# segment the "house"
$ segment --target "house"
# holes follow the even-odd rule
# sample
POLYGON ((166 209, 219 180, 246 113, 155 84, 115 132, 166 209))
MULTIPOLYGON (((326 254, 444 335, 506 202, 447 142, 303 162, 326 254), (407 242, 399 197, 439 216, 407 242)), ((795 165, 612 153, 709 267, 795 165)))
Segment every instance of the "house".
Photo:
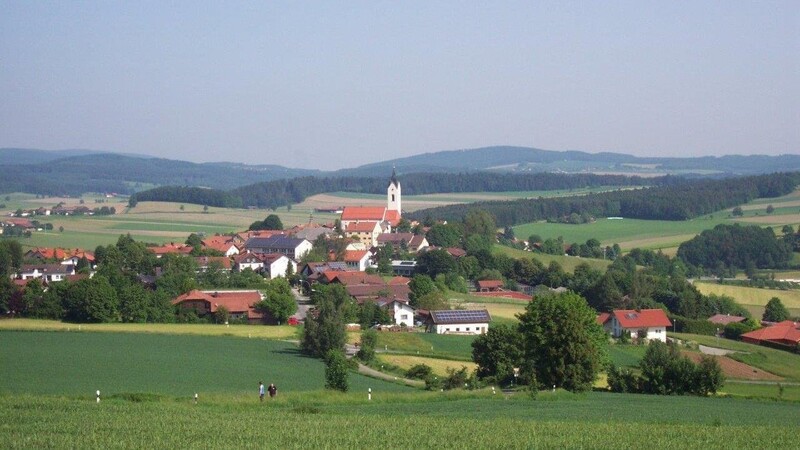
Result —
POLYGON ((487 333, 491 317, 487 310, 483 309, 481 310, 430 310, 426 326, 426 331, 431 333, 442 334, 461 334, 478 335, 487 333))
POLYGON ((75 266, 71 265, 56 264, 37 264, 33 265, 29 264, 25 264, 20 267, 18 275, 18 279, 25 280, 40 278, 47 282, 63 281, 69 276, 76 274, 75 266))
POLYGON ((383 233, 377 237, 377 245, 381 247, 391 243, 394 248, 404 248, 411 252, 415 253, 430 246, 429 245, 425 235, 416 235, 412 233, 383 233))
POLYGON ((673 325, 662 309, 644 309, 642 310, 615 310, 610 313, 601 314, 596 321, 603 326, 606 332, 617 338, 621 336, 623 332, 628 332, 633 339, 658 340, 666 343, 666 328, 673 325))
POLYGON ((392 266, 393 274, 397 276, 412 277, 416 272, 417 262, 412 260, 392 260, 391 264, 392 266))
POLYGON ((287 271, 290 266, 292 273, 297 273, 297 263, 285 255, 277 254, 265 254, 260 256, 263 263, 263 269, 264 275, 272 279, 279 277, 286 277, 287 271))
POLYGON ((261 294, 256 290, 240 291, 205 291, 193 290, 172 300, 172 305, 178 305, 184 308, 193 308, 199 316, 214 314, 222 307, 226 308, 231 319, 245 320, 252 324, 265 323, 269 320, 264 314, 252 307, 263 299, 261 294))
POLYGON ((374 301, 381 307, 387 309, 392 317, 395 324, 408 327, 414 327, 414 308, 410 306, 407 299, 402 299, 381 297, 374 301))
POLYGON ((386 284, 382 278, 378 275, 372 274, 368 274, 363 271, 346 271, 342 272, 334 271, 327 271, 322 274, 319 280, 326 284, 338 283, 344 285, 362 284, 382 286, 386 284))
POLYGON ((411 291, 408 285, 366 284, 349 284, 344 286, 348 294, 358 302, 362 302, 365 300, 374 300, 383 297, 394 299, 407 300, 411 291))
POLYGON ((501 280, 480 280, 476 282, 476 289, 480 292, 495 292, 502 291, 503 283, 501 280))
POLYGON ((240 249, 236 245, 232 236, 214 236, 201 240, 202 247, 206 249, 212 249, 220 252, 225 256, 229 257, 234 256, 240 253, 240 249))
MULTIPOLYGON (((286 231, 288 234, 296 238, 305 239, 313 243, 319 236, 323 236, 327 239, 328 238, 336 233, 332 226, 326 226, 309 222, 310 223, 298 225, 286 231)), ((342 210, 336 213, 341 214, 342 210)))
POLYGON ((741 334, 741 340, 745 342, 761 345, 768 344, 794 349, 800 344, 800 323, 788 320, 747 333, 741 334))
POLYGON ((360 271, 365 271, 369 266, 371 254, 369 251, 363 250, 357 250, 353 251, 349 250, 345 252, 344 261, 349 268, 360 271))
POLYGON ((24 254, 24 258, 29 260, 34 259, 42 261, 55 261, 65 265, 77 265, 81 258, 86 258, 90 265, 94 266, 95 258, 93 253, 78 248, 72 249, 53 248, 41 247, 37 247, 28 251, 24 254))
POLYGON ((239 272, 249 268, 250 269, 256 272, 261 271, 264 267, 264 262, 259 255, 252 253, 243 253, 233 257, 234 269, 239 272))
POLYGON ((376 221, 366 221, 364 222, 353 222, 343 225, 345 236, 355 240, 361 243, 367 248, 373 247, 377 245, 377 240, 382 231, 380 223, 376 221))
POLYGON ((733 316, 726 314, 717 314, 711 317, 707 320, 710 322, 723 327, 730 323, 739 323, 744 322, 748 318, 740 316, 733 316))
POLYGON ((257 237, 249 238, 244 245, 245 250, 252 253, 263 254, 275 253, 282 254, 292 259, 297 260, 306 255, 312 248, 312 243, 305 239, 293 238, 283 235, 276 235, 267 238, 257 237))
POLYGON ((300 270, 300 275, 304 277, 309 277, 316 274, 320 274, 330 270, 343 272, 348 270, 346 262, 334 261, 329 262, 311 262, 304 264, 300 270))

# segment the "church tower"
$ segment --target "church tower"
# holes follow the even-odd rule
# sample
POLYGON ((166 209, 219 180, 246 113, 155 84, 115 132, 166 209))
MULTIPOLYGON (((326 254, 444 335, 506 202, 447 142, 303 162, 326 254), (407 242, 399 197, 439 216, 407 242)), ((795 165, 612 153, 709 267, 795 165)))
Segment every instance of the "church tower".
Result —
POLYGON ((398 215, 402 213, 401 204, 401 185, 397 179, 395 170, 393 169, 392 175, 390 181, 390 182, 387 188, 387 210, 394 210, 398 211, 398 215))

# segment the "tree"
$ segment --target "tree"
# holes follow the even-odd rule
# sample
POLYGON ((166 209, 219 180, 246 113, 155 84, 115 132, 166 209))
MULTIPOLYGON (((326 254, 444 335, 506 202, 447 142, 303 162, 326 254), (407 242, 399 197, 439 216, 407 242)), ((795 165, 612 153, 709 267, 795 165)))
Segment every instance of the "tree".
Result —
POLYGON ((715 357, 703 355, 696 371, 696 376, 694 382, 693 390, 695 394, 703 396, 710 394, 714 394, 724 385, 725 377, 720 365, 715 357))
POLYGON ((735 206, 732 211, 732 215, 736 217, 739 217, 744 215, 743 209, 739 206, 735 206))
POLYGON ((283 225, 279 217, 274 214, 269 214, 263 221, 259 222, 254 222, 250 227, 251 230, 283 230, 283 225))
POLYGON ((483 209, 470 209, 467 213, 464 219, 464 236, 467 237, 474 235, 482 236, 492 242, 494 242, 496 237, 497 228, 494 217, 490 213, 483 209))
POLYGON ((312 302, 316 305, 315 309, 309 312, 303 330, 303 338, 301 344, 301 349, 304 353, 314 356, 323 357, 331 350, 341 351, 344 347, 346 340, 345 323, 355 315, 351 299, 342 285, 338 284, 318 286, 311 296, 312 302))
POLYGON ((769 204, 766 208, 766 213, 768 214, 772 214, 775 210, 775 209, 772 204, 769 204))
POLYGON ((455 259, 445 249, 436 249, 425 252, 417 258, 417 269, 421 274, 426 274, 432 278, 434 278, 439 274, 452 272, 456 270, 457 266, 455 259))
POLYGON ((418 299, 437 290, 437 288, 434 282, 430 276, 423 274, 418 274, 413 276, 409 284, 409 287, 411 291, 409 296, 411 305, 417 307, 417 303, 418 299))
POLYGON ((462 228, 456 224, 443 224, 437 223, 432 226, 426 234, 426 238, 431 245, 439 247, 456 247, 459 245, 462 238, 463 232, 462 228))
POLYGON ((493 379, 500 383, 506 383, 513 380, 514 368, 518 368, 522 361, 523 353, 522 336, 517 329, 504 325, 490 327, 487 333, 479 336, 472 343, 472 359, 478 365, 477 376, 481 379, 493 379))
POLYGON ((419 309, 432 310, 439 310, 448 309, 448 303, 443 293, 437 289, 416 299, 415 307, 419 309))
POLYGON ((362 362, 369 363, 374 359, 375 353, 375 348, 377 344, 377 332, 372 329, 362 332, 361 337, 360 348, 356 355, 362 362))
POLYGON ((284 323, 293 315, 298 311, 297 303, 291 291, 291 287, 285 278, 280 277, 267 281, 264 293, 264 299, 260 302, 256 303, 256 309, 266 312, 274 318, 279 324, 284 323))
POLYGON ((770 322, 779 322, 783 321, 788 320, 789 316, 789 312, 778 297, 772 297, 765 306, 765 309, 762 318, 762 320, 770 322))
POLYGON ((520 326, 524 348, 523 369, 535 376, 537 381, 543 385, 561 387, 570 391, 584 391, 589 389, 607 360, 606 347, 607 337, 600 325, 596 324, 596 314, 583 297, 571 292, 541 297, 528 304, 525 312, 519 316, 520 326))
POLYGON ((118 320, 118 299, 115 291, 107 279, 101 275, 96 275, 92 278, 80 280, 70 285, 63 300, 65 308, 65 319, 72 322, 83 323, 112 322, 118 320))
POLYGON ((326 353, 325 358, 326 363, 325 374, 326 383, 325 384, 326 389, 337 390, 343 392, 347 392, 349 388, 348 379, 348 372, 347 361, 342 350, 331 349, 326 353))

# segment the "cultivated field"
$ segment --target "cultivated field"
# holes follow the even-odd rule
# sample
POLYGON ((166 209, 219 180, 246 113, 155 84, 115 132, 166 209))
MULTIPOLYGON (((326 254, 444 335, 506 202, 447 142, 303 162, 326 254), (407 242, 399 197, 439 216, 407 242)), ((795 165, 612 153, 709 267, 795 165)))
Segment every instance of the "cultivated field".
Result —
POLYGON ((800 290, 782 290, 735 286, 719 284, 714 282, 695 282, 695 285, 701 293, 706 294, 726 295, 731 297, 738 303, 745 307, 752 313, 755 318, 760 319, 763 314, 764 307, 769 300, 774 297, 778 297, 781 301, 789 310, 791 315, 796 316, 800 316, 800 290))

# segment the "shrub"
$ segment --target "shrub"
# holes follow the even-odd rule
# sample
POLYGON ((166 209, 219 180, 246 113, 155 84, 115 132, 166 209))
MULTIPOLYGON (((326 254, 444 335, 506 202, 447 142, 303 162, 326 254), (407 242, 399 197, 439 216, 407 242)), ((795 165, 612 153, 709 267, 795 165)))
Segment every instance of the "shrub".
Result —
POLYGON ((406 377, 408 378, 425 380, 432 376, 433 372, 431 367, 425 364, 418 364, 413 366, 406 371, 406 377))
POLYGON ((349 388, 348 379, 348 364, 343 351, 331 349, 326 355, 326 360, 325 377, 326 381, 325 388, 343 392, 347 392, 349 388))

